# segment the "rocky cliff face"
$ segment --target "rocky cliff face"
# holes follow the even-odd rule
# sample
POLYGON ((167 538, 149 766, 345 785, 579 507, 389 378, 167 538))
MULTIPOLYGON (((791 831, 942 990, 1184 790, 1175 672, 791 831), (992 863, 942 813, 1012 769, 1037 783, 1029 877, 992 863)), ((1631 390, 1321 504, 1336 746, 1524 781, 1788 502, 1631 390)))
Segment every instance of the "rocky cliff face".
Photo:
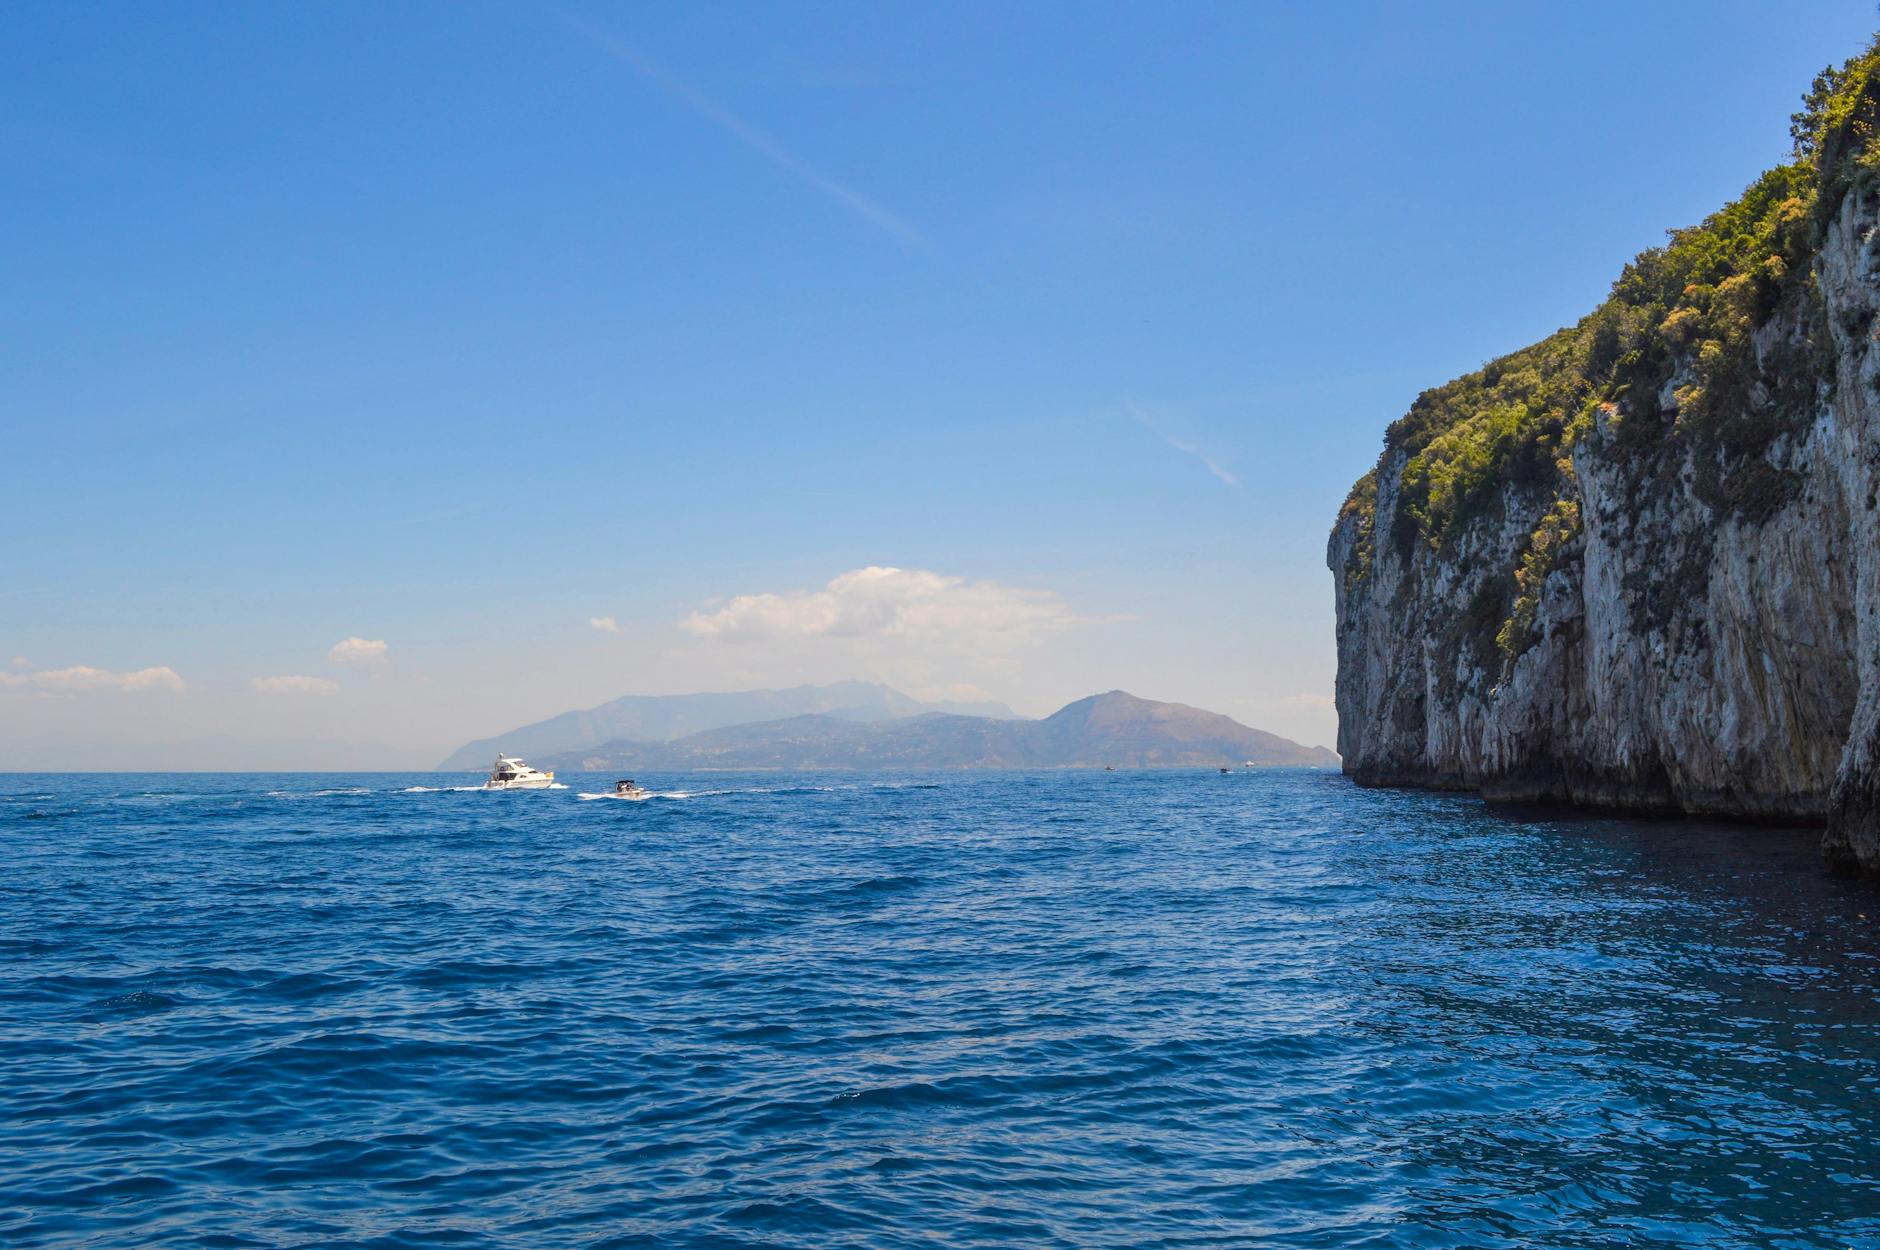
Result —
POLYGON ((1328 559, 1337 581, 1339 751, 1360 783, 1476 788, 1492 798, 1562 800, 1611 806, 1823 823, 1831 859, 1880 872, 1880 343, 1880 203, 1868 140, 1876 111, 1867 54, 1827 81, 1798 127, 1798 163, 1768 174, 1736 204, 1630 265, 1608 302, 1578 326, 1425 396, 1391 431, 1377 469, 1356 487, 1332 534, 1328 559))

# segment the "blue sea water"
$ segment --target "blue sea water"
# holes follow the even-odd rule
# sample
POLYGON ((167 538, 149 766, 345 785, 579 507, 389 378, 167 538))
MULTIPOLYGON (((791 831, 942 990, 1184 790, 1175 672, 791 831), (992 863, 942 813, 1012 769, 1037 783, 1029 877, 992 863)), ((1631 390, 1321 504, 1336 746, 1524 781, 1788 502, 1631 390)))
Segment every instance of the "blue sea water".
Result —
POLYGON ((1466 797, 1363 791, 1324 771, 643 777, 661 796, 629 803, 567 791, 481 793, 453 774, 0 776, 0 1245, 215 1247, 1840 1247, 1880 1243, 1880 891, 1823 873, 1811 832, 1497 813, 1466 797))

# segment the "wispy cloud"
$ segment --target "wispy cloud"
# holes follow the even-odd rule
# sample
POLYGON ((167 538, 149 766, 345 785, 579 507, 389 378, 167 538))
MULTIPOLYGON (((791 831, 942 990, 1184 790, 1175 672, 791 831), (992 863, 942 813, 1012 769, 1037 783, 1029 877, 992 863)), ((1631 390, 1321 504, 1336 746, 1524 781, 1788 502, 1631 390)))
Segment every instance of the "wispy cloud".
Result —
POLYGON ((590 617, 588 621, 590 627, 598 631, 619 634, 621 630, 615 618, 608 616, 600 616, 598 617, 590 617))
POLYGON ((388 656, 388 644, 383 640, 370 640, 355 635, 338 642, 329 650, 329 660, 335 663, 357 664, 383 662, 388 656))
POLYGON ((1143 427, 1162 439, 1171 448, 1196 459, 1216 478, 1228 487, 1238 490, 1244 488, 1241 479, 1206 450, 1194 442, 1169 433, 1163 429, 1138 405, 1125 399, 1122 406, 1143 427))
POLYGON ((257 692, 267 694, 327 694, 338 690, 338 684, 331 680, 315 676, 297 675, 283 675, 251 678, 250 685, 257 692))
POLYGON ((571 14, 560 11, 560 20, 601 50, 766 159, 833 200, 870 225, 894 237, 905 245, 924 250, 930 246, 925 237, 911 224, 866 195, 820 172, 725 106, 664 68, 630 43, 571 14))
POLYGON ((55 693, 65 692, 110 691, 129 693, 184 690, 184 682, 174 670, 166 666, 153 667, 129 672, 118 672, 82 665, 63 669, 21 674, 0 672, 0 688, 22 688, 55 693))

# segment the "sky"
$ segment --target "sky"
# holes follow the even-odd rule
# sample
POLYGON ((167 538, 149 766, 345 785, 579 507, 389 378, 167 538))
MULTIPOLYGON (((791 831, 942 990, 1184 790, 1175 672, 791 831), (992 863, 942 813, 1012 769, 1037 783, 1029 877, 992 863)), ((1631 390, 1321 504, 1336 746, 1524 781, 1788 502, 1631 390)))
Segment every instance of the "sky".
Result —
POLYGON ((1335 738, 1333 607, 1324 543, 1341 499, 1415 395, 1589 312, 1631 255, 1719 207, 1788 151, 1787 118, 1815 72, 1861 47, 1877 22, 1868 2, 1329 5, 351 3, 316 5, 10 3, 0 9, 0 424, 0 769, 427 767, 465 740, 614 697, 871 678, 926 698, 999 700, 1030 716, 1108 688, 1199 705, 1311 744, 1335 738))

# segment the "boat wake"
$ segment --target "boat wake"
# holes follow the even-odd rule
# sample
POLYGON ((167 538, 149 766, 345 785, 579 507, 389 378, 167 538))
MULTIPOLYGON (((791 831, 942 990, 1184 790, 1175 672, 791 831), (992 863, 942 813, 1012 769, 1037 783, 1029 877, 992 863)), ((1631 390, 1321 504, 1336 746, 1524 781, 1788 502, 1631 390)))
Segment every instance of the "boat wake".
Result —
MULTIPOLYGON (((940 788, 940 783, 918 782, 893 782, 889 783, 855 783, 836 785, 796 785, 733 787, 698 790, 653 791, 636 793, 582 792, 577 795, 578 799, 586 801, 607 799, 637 802, 655 798, 672 799, 686 799, 738 795, 766 795, 785 796, 869 790, 923 790, 940 788)), ((558 784, 553 788, 564 788, 558 784)))
MULTIPOLYGON (((597 800, 615 800, 631 802, 641 802, 656 798, 675 799, 685 799, 697 796, 695 792, 679 791, 643 791, 638 793, 582 792, 577 795, 578 800, 588 801, 597 800)), ((720 791, 704 793, 726 793, 720 791)))
POLYGON ((350 787, 307 791, 272 790, 267 792, 267 797, 286 800, 298 800, 344 796, 359 796, 373 794, 372 789, 364 787, 350 787))

